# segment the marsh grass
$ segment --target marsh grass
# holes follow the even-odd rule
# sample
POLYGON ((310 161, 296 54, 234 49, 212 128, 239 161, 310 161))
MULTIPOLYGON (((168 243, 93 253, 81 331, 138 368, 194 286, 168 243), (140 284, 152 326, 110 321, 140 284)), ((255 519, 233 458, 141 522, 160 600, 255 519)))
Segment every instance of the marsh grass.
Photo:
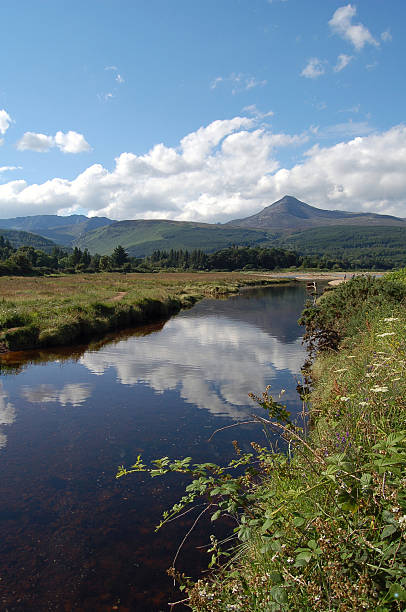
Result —
POLYGON ((93 336, 130 326, 143 324, 165 318, 182 308, 191 306, 194 302, 204 296, 217 296, 238 291, 242 285, 274 284, 276 281, 259 274, 223 273, 178 273, 134 274, 106 273, 102 274, 82 274, 54 277, 0 277, 0 344, 3 350, 15 350, 71 344, 93 336))

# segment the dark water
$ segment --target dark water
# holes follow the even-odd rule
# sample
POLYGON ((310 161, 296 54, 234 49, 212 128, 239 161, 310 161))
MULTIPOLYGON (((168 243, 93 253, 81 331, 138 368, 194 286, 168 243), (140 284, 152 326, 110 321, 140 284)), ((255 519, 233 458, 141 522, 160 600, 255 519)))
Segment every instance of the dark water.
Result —
MULTIPOLYGON (((173 504, 182 493, 181 479, 174 475, 166 479, 151 479, 142 474, 118 480, 114 479, 118 464, 131 464, 140 452, 146 460, 167 455, 174 458, 191 455, 194 459, 222 462, 233 456, 232 440, 237 438, 244 450, 252 439, 265 444, 263 433, 257 426, 243 426, 222 431, 209 443, 207 438, 216 429, 248 417, 255 408, 247 393, 261 393, 269 383, 276 393, 285 388, 284 398, 292 412, 302 409, 294 388, 305 355, 301 343, 301 331, 296 322, 305 300, 304 287, 295 285, 248 291, 227 300, 206 300, 165 323, 122 334, 93 346, 55 352, 36 352, 4 357, 0 389, 0 609, 11 611, 149 611, 168 610, 167 602, 183 598, 165 574, 182 538, 193 522, 193 515, 172 523, 156 535, 154 529, 164 508, 173 504)), ((194 577, 207 563, 207 553, 195 547, 205 544, 212 525, 201 521, 180 554, 176 567, 194 577)))

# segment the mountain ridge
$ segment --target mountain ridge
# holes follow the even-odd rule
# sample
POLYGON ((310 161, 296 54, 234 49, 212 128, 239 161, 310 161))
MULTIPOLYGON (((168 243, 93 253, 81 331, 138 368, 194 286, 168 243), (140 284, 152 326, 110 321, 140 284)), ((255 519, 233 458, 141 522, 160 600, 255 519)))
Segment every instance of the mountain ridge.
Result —
POLYGON ((304 230, 313 227, 318 227, 332 225, 377 225, 406 226, 406 220, 394 216, 375 213, 364 213, 316 208, 292 196, 287 195, 261 210, 257 213, 244 218, 228 221, 225 226, 252 228, 276 231, 294 231, 298 229, 304 230))

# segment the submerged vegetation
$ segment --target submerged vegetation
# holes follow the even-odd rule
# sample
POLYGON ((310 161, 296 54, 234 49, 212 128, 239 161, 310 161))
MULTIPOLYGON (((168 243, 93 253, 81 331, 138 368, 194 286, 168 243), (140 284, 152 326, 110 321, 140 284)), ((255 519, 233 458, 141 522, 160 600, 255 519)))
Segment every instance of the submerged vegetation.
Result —
POLYGON ((0 278, 0 348, 5 351, 72 344, 110 331, 164 319, 183 308, 190 306, 203 296, 217 296, 238 291, 241 286, 269 284, 287 281, 266 278, 265 276, 233 273, 167 274, 138 274, 104 273, 46 277, 29 277, 5 276, 0 278))
POLYGON ((306 327, 306 338, 312 351, 311 388, 304 386, 302 392, 306 405, 311 404, 309 417, 310 431, 292 422, 280 398, 274 399, 267 390, 262 397, 254 397, 259 411, 251 418, 264 428, 280 432, 287 446, 284 453, 252 443, 252 453, 242 454, 235 441, 236 458, 224 467, 209 463, 193 464, 191 457, 175 460, 166 457, 152 461, 152 468, 143 464, 141 456, 131 467, 120 466, 117 477, 147 470, 154 478, 172 471, 190 475, 191 480, 182 499, 164 514, 161 525, 193 508, 197 519, 204 513, 214 520, 231 515, 237 522, 231 546, 229 538, 220 543, 211 535, 211 574, 194 582, 174 566, 169 572, 179 580, 184 594, 183 603, 197 612, 318 610, 322 612, 361 610, 385 612, 404 609, 406 598, 406 419, 406 269, 379 279, 359 277, 341 285, 304 311, 301 321, 306 327))

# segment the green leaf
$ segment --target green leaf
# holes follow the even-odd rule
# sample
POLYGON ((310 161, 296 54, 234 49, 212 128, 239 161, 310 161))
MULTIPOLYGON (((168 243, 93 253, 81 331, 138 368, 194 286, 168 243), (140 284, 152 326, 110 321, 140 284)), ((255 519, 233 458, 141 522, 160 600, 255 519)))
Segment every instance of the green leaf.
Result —
POLYGON ((393 583, 390 588, 388 594, 388 595, 392 601, 406 602, 406 591, 401 585, 397 583, 393 583))
POLYGON ((269 528, 273 526, 273 520, 271 519, 266 519, 261 528, 261 532, 263 533, 269 529, 269 528))
POLYGON ((299 553, 296 557, 296 560, 295 565, 299 567, 305 565, 311 560, 312 556, 312 553, 309 549, 308 551, 304 551, 299 553))
POLYGON ((217 510, 211 517, 211 521, 215 521, 219 518, 221 514, 221 510, 217 510))
POLYGON ((287 603, 288 599, 287 594, 285 589, 279 586, 275 586, 270 589, 270 594, 272 598, 276 603, 281 604, 287 603))
POLYGON ((305 523, 305 519, 303 517, 299 516, 298 516, 294 518, 293 521, 294 526, 299 527, 300 527, 305 523))
POLYGON ((270 571, 269 577, 272 583, 276 585, 279 585, 283 583, 284 581, 283 577, 282 576, 279 572, 272 571, 271 573, 270 571))
POLYGON ((389 524, 391 525, 387 525, 383 530, 381 536, 383 538, 387 538, 398 530, 397 526, 395 525, 389 524))

